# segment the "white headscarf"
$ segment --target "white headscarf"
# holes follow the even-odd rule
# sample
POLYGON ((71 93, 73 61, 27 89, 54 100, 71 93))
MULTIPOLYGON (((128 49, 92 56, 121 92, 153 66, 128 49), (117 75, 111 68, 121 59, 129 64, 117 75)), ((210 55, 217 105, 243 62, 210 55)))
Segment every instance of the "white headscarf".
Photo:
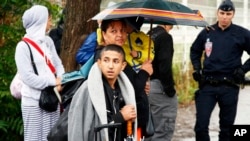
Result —
POLYGON ((30 38, 36 41, 44 41, 46 33, 46 29, 49 13, 48 15, 48 10, 45 6, 39 5, 35 5, 25 11, 22 17, 23 25, 26 30, 26 34, 25 36, 30 38))

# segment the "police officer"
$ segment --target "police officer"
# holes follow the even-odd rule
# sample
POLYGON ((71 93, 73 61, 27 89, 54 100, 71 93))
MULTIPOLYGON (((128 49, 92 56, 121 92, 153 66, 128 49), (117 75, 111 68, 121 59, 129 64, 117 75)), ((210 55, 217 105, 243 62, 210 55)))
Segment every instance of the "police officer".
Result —
POLYGON ((192 45, 190 54, 191 60, 194 70, 193 77, 199 84, 199 90, 195 94, 195 102, 197 111, 195 128, 194 128, 196 135, 196 141, 210 141, 208 126, 211 114, 217 102, 220 108, 219 118, 220 118, 219 125, 220 123, 219 141, 229 141, 230 127, 234 122, 236 115, 237 106, 239 90, 239 86, 244 80, 245 73, 250 70, 250 58, 242 65, 241 58, 244 50, 250 55, 250 34, 248 30, 232 23, 232 20, 235 14, 235 8, 233 3, 229 0, 223 0, 217 11, 217 23, 201 31, 192 45), (202 56, 204 52, 204 59, 202 56), (203 59, 203 65, 201 62, 203 59))

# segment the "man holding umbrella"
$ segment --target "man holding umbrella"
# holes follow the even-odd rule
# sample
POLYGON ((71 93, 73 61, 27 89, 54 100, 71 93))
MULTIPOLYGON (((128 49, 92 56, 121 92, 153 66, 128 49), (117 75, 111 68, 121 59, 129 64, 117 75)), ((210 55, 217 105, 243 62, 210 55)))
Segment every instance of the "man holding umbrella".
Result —
POLYGON ((250 31, 232 23, 235 12, 234 4, 229 0, 224 0, 220 5, 217 11, 217 15, 218 21, 208 29, 205 29, 200 32, 197 38, 192 45, 190 55, 194 70, 193 77, 199 84, 199 90, 195 94, 195 102, 197 111, 195 129, 196 137, 196 141, 210 141, 209 132, 209 123, 212 112, 217 102, 220 108, 219 117, 220 128, 219 137, 219 141, 230 141, 230 126, 233 125, 236 115, 237 106, 239 91, 239 84, 243 84, 245 73, 250 70, 250 58, 242 65, 241 58, 244 50, 250 55, 250 31), (203 65, 201 64, 201 60, 203 53, 204 55, 203 65))

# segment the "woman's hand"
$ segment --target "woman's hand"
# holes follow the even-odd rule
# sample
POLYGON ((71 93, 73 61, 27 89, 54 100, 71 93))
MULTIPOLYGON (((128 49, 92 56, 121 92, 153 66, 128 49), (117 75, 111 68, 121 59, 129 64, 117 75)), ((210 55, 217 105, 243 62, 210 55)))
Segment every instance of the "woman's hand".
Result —
POLYGON ((56 87, 58 92, 60 92, 62 89, 61 83, 61 79, 62 78, 58 77, 56 79, 56 87))
POLYGON ((146 83, 146 84, 144 89, 146 94, 149 95, 150 89, 150 81, 149 79, 146 83))

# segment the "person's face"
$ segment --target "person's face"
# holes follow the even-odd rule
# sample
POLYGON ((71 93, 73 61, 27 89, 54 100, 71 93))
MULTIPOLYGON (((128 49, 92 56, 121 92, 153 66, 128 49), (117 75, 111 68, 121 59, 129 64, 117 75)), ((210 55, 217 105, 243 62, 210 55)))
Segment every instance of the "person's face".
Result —
POLYGON ((219 9, 217 13, 218 21, 219 28, 220 27, 223 29, 227 28, 231 23, 234 16, 234 11, 224 11, 219 9))
POLYGON ((48 32, 51 28, 53 24, 52 21, 52 16, 49 16, 48 19, 46 28, 46 32, 48 32))
POLYGON ((121 71, 125 68, 126 64, 127 63, 123 60, 123 56, 119 53, 115 51, 107 50, 109 51, 106 51, 102 52, 101 57, 101 59, 98 59, 98 65, 102 72, 104 76, 108 81, 111 86, 116 81, 117 77, 121 71))
POLYGON ((121 21, 115 21, 111 23, 107 29, 106 32, 102 31, 103 38, 106 45, 111 44, 115 44, 121 46, 125 43, 127 37, 126 28, 127 27, 124 27, 121 21))

